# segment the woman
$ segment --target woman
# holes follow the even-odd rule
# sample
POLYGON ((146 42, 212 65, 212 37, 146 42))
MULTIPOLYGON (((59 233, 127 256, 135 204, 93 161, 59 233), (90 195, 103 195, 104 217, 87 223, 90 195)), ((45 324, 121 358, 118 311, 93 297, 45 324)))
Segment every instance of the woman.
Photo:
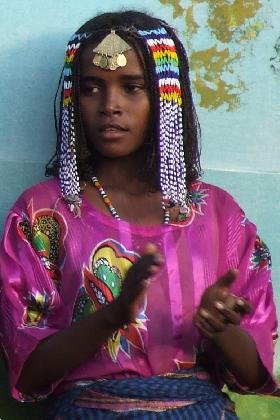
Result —
POLYGON ((276 386, 272 374, 273 346, 277 326, 270 279, 270 255, 265 245, 256 235, 256 230, 230 196, 221 189, 198 181, 200 173, 198 140, 199 128, 192 99, 185 50, 168 23, 141 13, 129 12, 101 14, 83 25, 71 39, 67 47, 62 82, 57 152, 47 169, 54 179, 37 185, 23 193, 10 211, 1 250, 1 278, 3 283, 1 298, 3 346, 9 364, 13 396, 20 400, 38 399, 54 393, 55 398, 47 418, 198 418, 236 418, 232 403, 220 390, 224 382, 241 391, 272 393, 276 386))

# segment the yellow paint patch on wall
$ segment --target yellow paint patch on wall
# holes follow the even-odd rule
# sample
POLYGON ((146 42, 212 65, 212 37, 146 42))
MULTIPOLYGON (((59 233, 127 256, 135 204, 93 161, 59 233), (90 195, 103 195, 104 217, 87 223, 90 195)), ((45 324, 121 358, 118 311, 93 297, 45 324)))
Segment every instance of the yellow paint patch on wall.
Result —
POLYGON ((234 110, 239 106, 241 93, 246 89, 245 84, 241 79, 239 75, 234 72, 234 63, 241 59, 241 50, 250 42, 254 41, 260 33, 267 25, 264 19, 256 19, 257 13, 263 6, 263 0, 191 0, 183 2, 186 6, 182 7, 182 0, 159 0, 161 4, 173 7, 173 18, 184 18, 185 26, 186 45, 190 56, 190 65, 194 75, 194 86, 200 97, 200 106, 212 110, 225 105, 228 111, 234 110), (209 39, 205 38, 207 44, 203 50, 195 49, 194 37, 199 36, 200 31, 204 31, 203 36, 205 37, 205 31, 209 31, 209 39), (196 8, 205 5, 207 18, 203 28, 196 8), (234 53, 230 53, 231 49, 234 53))
POLYGON ((258 8, 259 10, 262 6, 259 0, 234 0, 232 4, 229 4, 227 0, 213 1, 208 1, 209 5, 209 13, 208 24, 219 41, 226 43, 231 42, 236 31, 238 29, 248 21, 248 19, 252 19, 256 15, 258 8))
POLYGON ((194 36, 193 35, 197 33, 199 29, 199 25, 197 23, 194 18, 194 4, 186 9, 185 15, 186 29, 187 38, 190 39, 194 36))
POLYGON ((169 5, 173 7, 173 18, 177 18, 177 17, 182 15, 184 13, 184 9, 180 4, 180 0, 160 0, 160 2, 164 5, 169 5))
POLYGON ((245 89, 244 82, 238 79, 238 80, 235 84, 226 83, 221 76, 226 70, 232 74, 233 70, 231 66, 234 61, 240 58, 240 53, 238 52, 232 57, 228 48, 219 51, 216 45, 208 49, 192 52, 190 58, 191 67, 194 73, 194 78, 193 83, 197 92, 200 96, 200 106, 212 110, 216 109, 224 104, 228 104, 228 110, 231 111, 235 110, 238 106, 240 101, 240 90, 245 89))

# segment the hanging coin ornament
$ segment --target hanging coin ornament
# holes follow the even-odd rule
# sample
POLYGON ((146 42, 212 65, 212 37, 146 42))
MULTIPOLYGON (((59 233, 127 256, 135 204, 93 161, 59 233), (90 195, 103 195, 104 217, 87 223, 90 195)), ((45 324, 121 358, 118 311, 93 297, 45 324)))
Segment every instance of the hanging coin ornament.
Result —
POLYGON ((127 63, 127 60, 125 55, 123 54, 119 54, 117 57, 117 65, 120 67, 125 67, 127 63))
POLYGON ((111 58, 109 64, 109 66, 110 70, 114 71, 115 70, 118 68, 117 58, 115 56, 111 58))
POLYGON ((100 67, 100 59, 102 56, 96 54, 93 59, 93 64, 96 66, 100 67))
POLYGON ((107 35, 93 50, 94 55, 93 62, 94 66, 100 67, 104 69, 113 71, 120 67, 125 67, 127 63, 127 59, 123 52, 129 51, 133 48, 123 40, 120 36, 116 34, 115 30, 111 30, 110 34, 107 35))
POLYGON ((107 69, 108 63, 108 58, 106 56, 102 55, 100 58, 99 62, 99 66, 104 69, 107 69))

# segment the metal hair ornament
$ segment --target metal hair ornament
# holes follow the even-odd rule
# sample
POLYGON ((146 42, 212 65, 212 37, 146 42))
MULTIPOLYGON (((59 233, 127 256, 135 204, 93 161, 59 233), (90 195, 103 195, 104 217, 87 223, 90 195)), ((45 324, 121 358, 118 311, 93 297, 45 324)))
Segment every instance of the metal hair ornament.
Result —
POLYGON ((154 60, 155 66, 155 74, 159 89, 159 107, 160 111, 159 120, 159 141, 160 163, 160 181, 163 197, 163 208, 165 209, 177 203, 180 207, 180 213, 188 213, 188 208, 186 200, 186 171, 184 155, 183 134, 182 103, 181 85, 180 83, 178 57, 174 41, 169 37, 166 29, 162 27, 155 30, 138 31, 139 35, 144 38, 154 60))
POLYGON ((125 42, 121 37, 116 34, 115 30, 111 30, 110 34, 109 34, 93 49, 93 53, 95 53, 93 60, 94 65, 106 70, 111 70, 113 71, 120 67, 125 67, 127 63, 127 60, 124 54, 124 52, 132 49, 130 45, 125 42))

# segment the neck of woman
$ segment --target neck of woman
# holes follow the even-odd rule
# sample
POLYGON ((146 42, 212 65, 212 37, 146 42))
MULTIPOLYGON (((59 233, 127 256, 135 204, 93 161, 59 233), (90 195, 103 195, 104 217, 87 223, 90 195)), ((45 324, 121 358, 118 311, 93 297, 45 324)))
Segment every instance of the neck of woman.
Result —
POLYGON ((110 159, 110 158, 101 158, 95 170, 95 174, 105 189, 111 189, 122 190, 130 194, 139 194, 159 190, 155 186, 152 179, 147 179, 147 177, 141 176, 141 170, 145 165, 143 155, 143 154, 138 153, 128 156, 110 159))

